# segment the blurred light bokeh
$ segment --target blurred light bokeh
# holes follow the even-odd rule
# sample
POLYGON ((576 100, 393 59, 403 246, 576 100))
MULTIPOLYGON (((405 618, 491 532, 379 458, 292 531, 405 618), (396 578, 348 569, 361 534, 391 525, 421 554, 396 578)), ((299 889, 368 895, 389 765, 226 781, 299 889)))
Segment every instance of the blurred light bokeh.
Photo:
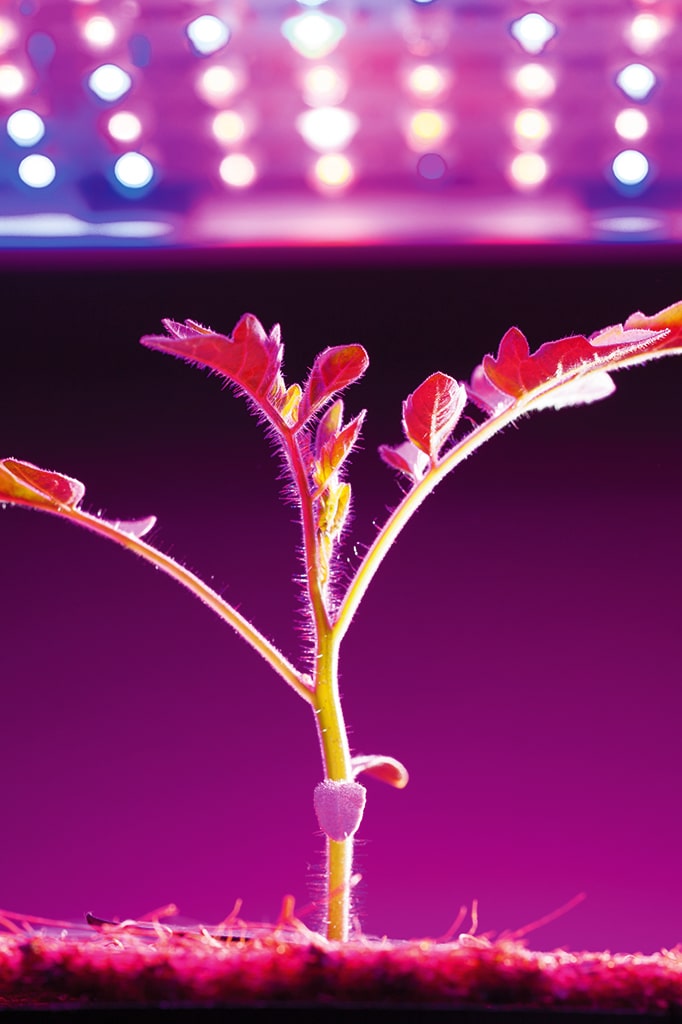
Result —
POLYGON ((515 243, 681 240, 680 179, 682 172, 681 80, 682 36, 679 0, 538 1, 402 0, 192 0, 188 2, 122 0, 6 0, 0 11, 0 244, 4 246, 205 247, 515 243))

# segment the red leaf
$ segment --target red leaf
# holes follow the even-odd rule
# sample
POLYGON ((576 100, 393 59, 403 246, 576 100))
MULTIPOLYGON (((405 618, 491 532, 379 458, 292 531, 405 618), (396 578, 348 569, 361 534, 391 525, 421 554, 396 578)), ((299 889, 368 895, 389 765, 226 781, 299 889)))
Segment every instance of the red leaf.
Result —
POLYGON ((644 329, 656 331, 667 330, 669 333, 654 344, 654 351, 661 352, 672 350, 679 350, 682 346, 682 302, 678 302, 649 317, 639 311, 631 315, 624 324, 625 330, 636 329, 644 329))
POLYGON ((427 378, 403 403, 403 424, 406 437, 415 445, 432 459, 436 459, 443 445, 456 426, 467 399, 465 388, 450 376, 440 372, 436 372, 427 378))
POLYGON ((0 460, 0 500, 8 501, 38 507, 57 508, 65 506, 73 508, 77 507, 83 497, 85 490, 84 485, 77 480, 55 472, 44 470, 30 463, 9 458, 0 460))
POLYGON ((146 347, 171 354, 193 363, 213 369, 239 386, 263 408, 276 412, 285 396, 284 383, 280 372, 283 354, 283 350, 277 326, 268 337, 258 319, 250 314, 245 314, 236 325, 231 337, 218 334, 188 320, 183 326, 172 320, 163 321, 171 336, 145 336, 140 341, 146 347))
POLYGON ((299 413, 299 422, 303 422, 316 412, 332 395, 359 379, 368 367, 369 360, 365 350, 361 345, 353 344, 328 348, 317 356, 305 385, 299 413))
POLYGON ((428 456, 414 445, 411 441, 406 441, 397 446, 380 445, 379 450, 380 456, 387 464, 411 477, 415 482, 423 478, 429 466, 428 456))
POLYGON ((585 336, 574 336, 544 344, 531 356, 526 338, 518 328, 512 327, 506 332, 501 341, 496 359, 488 355, 484 356, 483 365, 486 376, 499 390, 518 398, 544 384, 560 374, 592 361, 596 352, 585 336))

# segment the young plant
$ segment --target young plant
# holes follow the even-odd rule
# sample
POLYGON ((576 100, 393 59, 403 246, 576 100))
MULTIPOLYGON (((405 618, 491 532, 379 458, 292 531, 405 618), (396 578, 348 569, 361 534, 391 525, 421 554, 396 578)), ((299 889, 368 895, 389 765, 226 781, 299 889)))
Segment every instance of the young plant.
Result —
POLYGON ((306 605, 310 629, 310 648, 302 666, 292 665, 266 637, 206 583, 143 539, 155 523, 154 517, 130 522, 107 521, 82 509, 84 486, 75 479, 13 458, 0 459, 0 500, 46 511, 75 522, 134 551, 187 587, 235 629, 312 709, 320 744, 324 777, 314 790, 314 804, 319 824, 326 836, 326 927, 329 940, 346 940, 349 934, 354 836, 363 816, 366 790, 356 779, 368 774, 402 789, 409 778, 401 762, 384 755, 352 757, 341 707, 338 681, 339 649, 367 588, 398 535, 425 498, 447 474, 497 432, 531 411, 587 403, 606 397, 615 390, 609 372, 662 356, 682 353, 682 301, 650 317, 635 312, 623 325, 609 327, 589 337, 577 335, 546 343, 532 355, 522 331, 514 327, 504 334, 496 356, 486 355, 465 385, 442 371, 433 373, 403 401, 403 443, 380 447, 381 458, 402 476, 404 495, 377 534, 349 582, 340 576, 337 556, 351 504, 351 485, 345 478, 349 456, 358 440, 365 412, 346 421, 341 391, 361 377, 369 364, 366 352, 358 343, 329 348, 316 357, 305 384, 286 386, 282 373, 283 348, 278 326, 268 335, 253 315, 243 315, 230 337, 218 334, 193 322, 163 321, 168 335, 143 337, 142 344, 214 371, 234 384, 262 419, 282 451, 300 519, 306 605))

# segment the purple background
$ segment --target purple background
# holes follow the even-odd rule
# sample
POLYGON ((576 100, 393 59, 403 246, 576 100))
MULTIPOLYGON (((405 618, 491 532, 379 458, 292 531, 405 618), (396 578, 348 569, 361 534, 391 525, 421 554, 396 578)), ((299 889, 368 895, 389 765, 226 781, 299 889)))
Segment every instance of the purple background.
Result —
MULTIPOLYGON (((497 438, 442 485, 406 530, 368 594, 343 648, 342 683, 354 751, 391 754, 406 762, 412 781, 403 793, 372 782, 357 854, 359 914, 364 931, 401 937, 443 934, 463 904, 478 898, 481 932, 521 928, 584 891, 587 901, 529 938, 530 946, 652 951, 682 941, 680 775, 681 365, 666 360, 617 377, 617 395, 592 407, 540 414, 497 438)), ((294 511, 279 501, 278 465, 258 425, 216 379, 136 345, 165 316, 192 317, 228 333, 244 310, 284 326, 287 380, 301 379, 320 347, 359 340, 370 351, 371 370, 347 396, 348 409, 370 408, 362 448, 353 459, 356 542, 365 544, 400 492, 375 447, 400 440, 400 402, 427 374, 439 368, 463 379, 513 322, 525 330, 534 348, 547 339, 620 321, 638 307, 649 313, 682 297, 678 265, 640 249, 616 265, 590 254, 572 265, 510 253, 495 264, 371 263, 367 257, 237 265, 83 266, 5 270, 0 280, 4 321, 0 452, 70 473, 87 483, 86 507, 122 518, 158 514, 153 540, 210 581, 295 659, 298 649, 294 511)), ((190 919, 217 923, 241 896, 245 918, 273 920, 287 891, 303 906, 318 893, 323 847, 312 809, 312 790, 321 773, 311 713, 241 641, 180 587, 129 554, 49 517, 12 508, 0 513, 2 820, 0 907, 78 920, 86 910, 127 918, 173 900, 190 919)))

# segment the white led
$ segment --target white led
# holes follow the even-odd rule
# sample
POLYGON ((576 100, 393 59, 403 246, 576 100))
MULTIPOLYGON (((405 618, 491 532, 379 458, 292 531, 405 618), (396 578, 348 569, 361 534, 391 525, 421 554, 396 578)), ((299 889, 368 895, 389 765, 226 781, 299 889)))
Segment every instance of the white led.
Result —
POLYGON ((342 20, 322 13, 310 11, 287 19, 283 22, 281 32, 295 50, 302 56, 311 59, 317 59, 325 57, 334 50, 346 32, 346 26, 342 20))
POLYGON ((21 109, 13 112, 7 120, 7 132, 9 136, 18 146, 32 146, 41 140, 45 132, 45 124, 38 114, 29 109, 21 109))
POLYGON ((647 116, 643 111, 637 108, 628 108, 619 112, 615 119, 614 126, 617 133, 620 137, 629 141, 634 141, 643 138, 647 133, 649 125, 647 116))
POLYGON ((103 15, 93 15, 83 24, 82 33, 84 38, 92 47, 106 47, 112 44, 116 37, 116 31, 114 26, 110 19, 103 15))
POLYGON ((154 172, 152 164, 142 153, 131 151, 119 156, 114 166, 114 174, 118 182, 125 187, 135 189, 145 187, 152 180, 154 172))
POLYGON ((21 161, 18 168, 19 178, 28 186, 34 188, 43 188, 51 184, 55 177, 56 171, 54 163, 46 156, 39 154, 30 154, 21 161))
POLYGON ((297 118, 296 126, 304 140, 311 148, 321 152, 331 151, 343 148, 350 142, 358 127, 358 118, 352 113, 337 107, 320 107, 304 113, 297 118))
POLYGON ((636 150, 624 150, 615 157, 612 163, 612 171, 617 181, 624 185, 631 186, 637 185, 643 182, 649 173, 649 163, 645 155, 636 150))
POLYGON ((138 117, 134 114, 128 111, 118 111, 110 117, 107 125, 108 131, 112 138, 122 142, 131 142, 136 140, 140 135, 142 130, 142 126, 138 117))
POLYGON ((219 18, 212 15, 202 15, 188 24, 186 28, 186 33, 195 50, 200 54, 207 55, 214 53, 226 45, 230 37, 230 31, 227 25, 219 18))
POLYGON ((513 77, 513 84, 517 92, 527 100, 543 100, 548 98, 554 93, 556 86, 554 75, 545 67, 540 64, 530 63, 524 65, 517 70, 513 77))
POLYGON ((92 92, 99 98, 106 101, 112 102, 121 98, 128 92, 132 85, 131 76, 119 66, 114 64, 104 64, 95 69, 88 78, 88 85, 92 92))
POLYGON ((556 33, 556 27, 541 14, 533 12, 527 14, 511 23, 510 28, 511 35, 515 38, 526 52, 539 55, 556 33))
POLYGON ((648 66, 638 63, 633 63, 622 69, 616 77, 616 81, 621 90, 631 99, 638 100, 645 100, 656 84, 656 78, 653 72, 648 66))

